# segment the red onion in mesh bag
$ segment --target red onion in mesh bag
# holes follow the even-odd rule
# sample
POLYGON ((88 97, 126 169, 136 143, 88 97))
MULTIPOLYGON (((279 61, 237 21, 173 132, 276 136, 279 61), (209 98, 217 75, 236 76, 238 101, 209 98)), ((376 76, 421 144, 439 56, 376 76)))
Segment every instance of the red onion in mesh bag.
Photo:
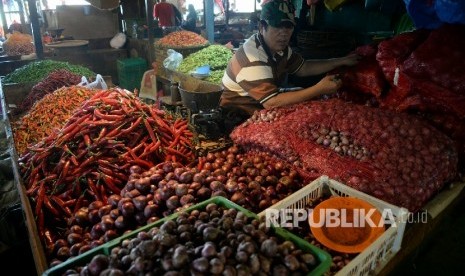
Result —
POLYGON ((352 187, 398 206, 406 207, 411 211, 415 211, 422 207, 433 195, 456 176, 458 157, 452 140, 442 133, 419 118, 406 114, 400 114, 385 110, 347 103, 336 99, 325 101, 314 101, 268 111, 262 109, 261 113, 273 112, 274 120, 261 120, 262 116, 254 116, 242 125, 238 126, 231 134, 232 140, 238 145, 248 149, 254 149, 272 153, 281 158, 299 166, 298 171, 309 181, 323 174, 347 184, 352 187))

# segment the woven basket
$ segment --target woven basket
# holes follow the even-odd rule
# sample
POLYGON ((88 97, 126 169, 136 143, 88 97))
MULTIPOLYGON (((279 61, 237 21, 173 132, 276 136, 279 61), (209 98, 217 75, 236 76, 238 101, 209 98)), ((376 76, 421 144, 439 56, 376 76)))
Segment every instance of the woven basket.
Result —
POLYGON ((182 47, 171 47, 163 46, 159 44, 155 44, 154 46, 155 50, 155 59, 157 70, 157 75, 162 76, 160 77, 168 78, 168 73, 165 69, 163 65, 163 61, 168 57, 167 50, 169 49, 173 49, 173 50, 182 54, 183 58, 185 58, 191 54, 209 46, 209 44, 199 45, 200 46, 182 47))
POLYGON ((348 32, 326 31, 314 31, 302 30, 297 35, 297 45, 300 51, 299 52, 306 58, 326 58, 339 57, 347 54, 356 48, 356 40, 354 34, 348 32))

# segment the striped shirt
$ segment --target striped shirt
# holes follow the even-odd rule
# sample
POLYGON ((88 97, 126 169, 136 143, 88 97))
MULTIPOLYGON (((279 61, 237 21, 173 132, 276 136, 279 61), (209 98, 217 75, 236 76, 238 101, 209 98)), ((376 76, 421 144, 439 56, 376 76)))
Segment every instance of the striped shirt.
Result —
POLYGON ((287 80, 287 74, 294 74, 300 69, 305 60, 298 54, 293 52, 289 46, 283 51, 277 53, 272 57, 260 34, 257 33, 250 37, 238 50, 232 58, 229 63, 222 79, 223 90, 220 105, 224 107, 233 107, 241 109, 251 115, 256 110, 263 109, 263 103, 278 94, 280 86, 287 80))

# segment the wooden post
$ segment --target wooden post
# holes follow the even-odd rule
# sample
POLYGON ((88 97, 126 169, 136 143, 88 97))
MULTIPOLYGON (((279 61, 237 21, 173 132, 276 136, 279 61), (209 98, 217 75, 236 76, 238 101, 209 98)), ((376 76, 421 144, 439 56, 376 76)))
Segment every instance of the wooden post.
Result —
POLYGON ((36 0, 28 0, 28 5, 29 9, 31 26, 32 34, 34 39, 35 51, 38 59, 43 59, 43 49, 42 38, 40 32, 39 20, 37 10, 36 0))
POLYGON ((207 37, 210 43, 213 44, 214 42, 214 17, 213 0, 205 0, 205 24, 207 35, 207 37))

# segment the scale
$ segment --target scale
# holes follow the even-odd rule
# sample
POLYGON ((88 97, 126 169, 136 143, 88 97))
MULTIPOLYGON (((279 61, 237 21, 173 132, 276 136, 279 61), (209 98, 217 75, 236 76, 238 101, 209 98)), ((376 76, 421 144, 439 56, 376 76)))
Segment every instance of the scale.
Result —
POLYGON ((53 41, 56 41, 60 39, 62 34, 64 30, 64 28, 58 28, 56 29, 48 29, 47 31, 50 35, 51 36, 53 41))
POLYGON ((187 75, 173 71, 168 71, 172 83, 170 100, 163 104, 168 104, 175 105, 174 110, 184 118, 188 119, 189 123, 194 127, 200 138, 207 140, 215 140, 225 136, 223 129, 223 118, 221 110, 219 107, 220 97, 223 90, 221 86, 187 75), (177 87, 172 85, 175 83, 180 85, 177 87), (180 102, 175 100, 180 98, 180 102))

